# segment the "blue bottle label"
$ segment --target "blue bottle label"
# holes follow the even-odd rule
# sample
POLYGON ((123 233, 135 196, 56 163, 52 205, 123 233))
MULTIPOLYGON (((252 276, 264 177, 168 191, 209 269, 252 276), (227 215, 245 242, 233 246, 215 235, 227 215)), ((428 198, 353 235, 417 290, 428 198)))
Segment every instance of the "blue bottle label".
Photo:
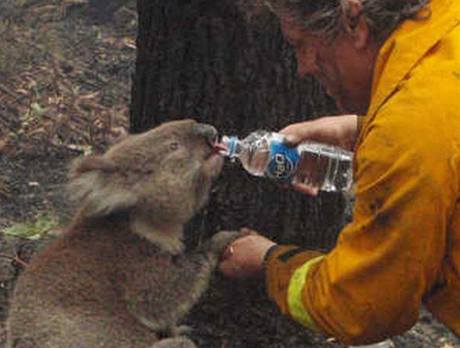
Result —
POLYGON ((300 158, 299 154, 296 148, 286 146, 283 142, 279 141, 272 141, 270 145, 270 155, 269 162, 266 168, 265 173, 266 176, 275 180, 288 181, 292 178, 297 168, 300 158))

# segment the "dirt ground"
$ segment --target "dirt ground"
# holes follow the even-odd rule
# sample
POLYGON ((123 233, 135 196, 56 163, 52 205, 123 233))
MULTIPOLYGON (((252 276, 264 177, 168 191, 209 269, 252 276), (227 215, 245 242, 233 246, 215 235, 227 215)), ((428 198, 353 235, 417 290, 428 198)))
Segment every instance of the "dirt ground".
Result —
MULTIPOLYGON (((0 324, 4 323, 7 314, 8 300, 16 278, 34 253, 59 234, 72 213, 63 189, 67 168, 72 159, 85 153, 101 151, 127 127, 131 75, 134 71, 136 22, 135 3, 127 1, 116 9, 108 23, 90 16, 84 1, 71 0, 55 1, 33 0, 21 2, 21 8, 16 1, 5 0, 0 5, 0 34, 2 38, 0 45, 0 230, 25 222, 42 221, 45 215, 58 223, 40 239, 36 239, 0 234, 0 324)), ((259 282, 233 282, 216 275, 208 292, 184 321, 193 328, 190 336, 201 347, 252 348, 343 347, 320 336, 312 334, 279 314, 277 309, 266 299, 259 282)), ((395 347, 451 348, 460 346, 460 340, 422 309, 419 322, 406 334, 393 338, 395 347)), ((0 333, 0 348, 4 346, 4 328, 0 333)))

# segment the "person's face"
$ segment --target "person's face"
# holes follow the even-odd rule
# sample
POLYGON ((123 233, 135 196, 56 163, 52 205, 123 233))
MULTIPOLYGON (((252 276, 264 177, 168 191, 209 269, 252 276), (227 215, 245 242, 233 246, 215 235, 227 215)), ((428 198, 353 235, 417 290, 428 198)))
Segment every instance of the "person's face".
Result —
POLYGON ((294 49, 296 54, 299 76, 312 75, 317 79, 331 97, 335 99, 338 107, 341 111, 359 114, 366 114, 369 104, 374 62, 378 49, 369 43, 368 28, 359 28, 355 30, 365 30, 365 32, 355 33, 340 33, 332 41, 304 29, 289 15, 285 14, 280 17, 281 28, 284 36, 294 49))

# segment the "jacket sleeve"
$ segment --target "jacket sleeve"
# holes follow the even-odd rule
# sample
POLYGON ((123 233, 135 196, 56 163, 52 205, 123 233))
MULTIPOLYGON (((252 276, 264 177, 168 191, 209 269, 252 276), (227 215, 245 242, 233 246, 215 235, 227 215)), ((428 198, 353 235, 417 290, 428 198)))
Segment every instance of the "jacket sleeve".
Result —
POLYGON ((446 245, 446 230, 455 190, 449 178, 452 174, 450 152, 428 115, 402 107, 404 100, 396 100, 392 106, 391 102, 366 131, 355 157, 355 201, 353 221, 342 230, 335 248, 324 257, 309 251, 295 252, 295 247, 276 248, 266 259, 266 284, 268 294, 279 306, 283 312, 308 327, 318 330, 347 344, 365 344, 398 334, 408 329, 416 322, 423 297, 435 283, 446 245))

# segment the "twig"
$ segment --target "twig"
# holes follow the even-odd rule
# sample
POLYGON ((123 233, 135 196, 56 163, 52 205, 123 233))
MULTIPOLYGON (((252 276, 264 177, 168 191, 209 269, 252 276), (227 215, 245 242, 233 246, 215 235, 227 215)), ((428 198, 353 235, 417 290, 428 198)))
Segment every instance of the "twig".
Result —
POLYGON ((28 264, 17 256, 18 255, 13 256, 2 253, 0 253, 0 257, 6 258, 9 259, 18 263, 25 268, 26 266, 27 268, 28 264))
POLYGON ((19 98, 18 97, 18 95, 5 86, 1 84, 0 85, 0 90, 5 93, 11 96, 15 99, 19 98))

